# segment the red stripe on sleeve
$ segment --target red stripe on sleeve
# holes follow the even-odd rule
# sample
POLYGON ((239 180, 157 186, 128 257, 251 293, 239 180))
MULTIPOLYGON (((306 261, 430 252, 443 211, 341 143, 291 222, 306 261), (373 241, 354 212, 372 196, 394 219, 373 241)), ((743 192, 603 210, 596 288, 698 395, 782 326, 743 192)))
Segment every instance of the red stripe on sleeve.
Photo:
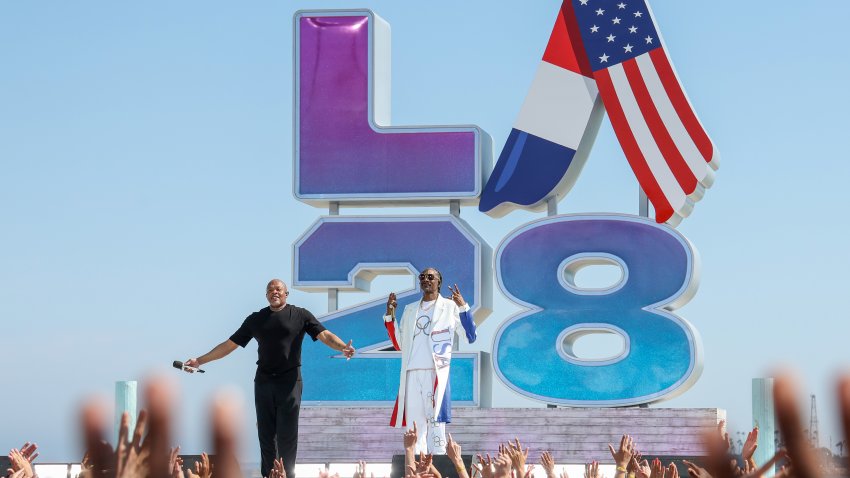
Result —
POLYGON ((396 351, 400 351, 401 350, 396 338, 395 329, 395 320, 389 322, 385 321, 384 323, 393 346, 396 351))
POLYGON ((652 135, 672 173, 685 193, 689 195, 695 191, 698 181, 675 144, 661 118, 645 83, 635 59, 631 59, 621 63, 642 114, 652 135))
POLYGON ((633 135, 621 106, 616 92, 607 69, 595 71, 595 78, 604 104, 616 135, 633 170, 641 186, 654 206, 656 213, 656 222, 661 223, 665 222, 673 215, 674 211, 654 177, 633 135))
MULTIPOLYGON (((394 406, 393 410, 391 415, 390 426, 395 427, 397 423, 398 415, 398 398, 397 396, 394 406)), ((402 419, 402 426, 406 426, 405 420, 403 416, 402 419)))
POLYGON ((673 70, 665 51, 661 47, 649 52, 650 57, 657 71, 663 85, 676 111, 689 134, 706 162, 711 162, 713 158, 713 146, 710 139, 695 114, 673 70))

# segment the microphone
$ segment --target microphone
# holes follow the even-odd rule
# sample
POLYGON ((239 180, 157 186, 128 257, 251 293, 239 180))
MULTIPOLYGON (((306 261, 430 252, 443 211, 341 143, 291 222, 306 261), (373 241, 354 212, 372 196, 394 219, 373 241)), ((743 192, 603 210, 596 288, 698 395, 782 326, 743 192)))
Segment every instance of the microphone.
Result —
POLYGON ((205 371, 199 368, 192 367, 184 365, 183 362, 175 360, 173 363, 174 368, 189 372, 194 372, 196 371, 200 373, 205 373, 205 371))

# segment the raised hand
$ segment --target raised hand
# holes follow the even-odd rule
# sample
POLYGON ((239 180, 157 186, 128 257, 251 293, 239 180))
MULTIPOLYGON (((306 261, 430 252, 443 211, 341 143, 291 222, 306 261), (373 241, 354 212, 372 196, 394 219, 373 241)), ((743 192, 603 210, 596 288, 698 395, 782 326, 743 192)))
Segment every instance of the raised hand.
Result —
POLYGON ((321 478, 339 478, 339 474, 338 473, 334 473, 333 475, 330 474, 330 470, 327 468, 320 468, 318 473, 318 477, 321 478))
POLYGON ((465 302, 456 283, 454 286, 449 285, 449 290, 451 293, 451 298, 459 307, 465 305, 465 302))
MULTIPOLYGON (((798 388, 793 378, 786 374, 782 374, 774 380, 774 401, 777 421, 793 467, 792 475, 801 478, 815 478, 821 476, 820 469, 816 455, 805 436, 796 399, 798 388)), ((848 422, 848 402, 847 377, 844 377, 839 386, 839 397, 845 428, 848 422)), ((849 434, 846 427, 845 434, 849 434)))
POLYGON ((424 452, 420 452, 420 457, 419 461, 415 462, 416 474, 422 474, 430 471, 432 463, 433 458, 433 454, 425 454, 424 452))
POLYGON ((386 314, 384 315, 395 317, 395 310, 397 306, 397 302, 395 293, 390 293, 387 302, 386 314))
POLYGON ((636 449, 636 445, 635 443, 635 448, 633 452, 633 456, 638 464, 643 461, 643 457, 641 452, 640 451, 636 449))
POLYGON ((269 478, 286 478, 286 474, 284 466, 283 459, 281 458, 276 458, 273 463, 273 467, 270 473, 269 478))
POLYGON ((631 459, 627 468, 627 474, 635 478, 646 478, 641 472, 637 457, 635 454, 631 459))
POLYGON ((194 463, 194 474, 201 478, 210 478, 212 474, 213 467, 210 461, 210 459, 207 453, 203 452, 200 460, 194 463))
POLYGON ((500 454, 496 459, 494 463, 494 471, 493 478, 511 478, 511 471, 512 461, 507 454, 500 454))
POLYGON ((585 471, 584 478, 604 478, 599 472, 599 465, 598 461, 593 461, 585 465, 585 471))
POLYGON ((773 478, 791 478, 793 475, 792 469, 791 469, 790 465, 783 465, 776 473, 773 478))
POLYGON ((225 394, 218 394, 213 401, 210 414, 212 425, 212 441, 214 445, 214 463, 209 468, 210 475, 219 478, 242 478, 242 473, 237 458, 237 452, 239 448, 238 435, 239 424, 242 424, 239 402, 225 394))
POLYGON ((407 471, 405 476, 409 476, 419 478, 443 478, 434 472, 436 469, 432 467, 430 470, 433 470, 420 473, 417 473, 413 466, 407 466, 407 471))
POLYGON ((731 448, 731 439, 725 429, 726 420, 720 420, 717 426, 717 432, 718 438, 721 442, 725 448, 724 451, 728 452, 731 448))
POLYGON ((617 467, 624 470, 629 466, 631 459, 635 452, 635 446, 632 438, 628 435, 623 435, 620 442, 619 449, 615 450, 609 442, 608 447, 617 467))
POLYGON ((668 465, 667 470, 668 478, 679 478, 679 474, 678 469, 674 462, 672 462, 668 465))
POLYGON ((641 478, 649 478, 651 474, 651 467, 648 460, 644 459, 637 463, 637 468, 635 471, 636 477, 641 478))
POLYGON ((665 478, 665 469, 660 459, 656 458, 652 462, 650 478, 665 478))
POLYGON ((353 473, 353 478, 365 478, 366 468, 366 462, 363 460, 358 460, 356 468, 354 474, 353 473))
POLYGON ((179 455, 180 446, 178 446, 171 449, 169 459, 169 469, 171 473, 171 478, 182 478, 183 474, 182 467, 183 463, 183 459, 179 455))
POLYGON ((27 459, 28 462, 32 463, 36 459, 38 455, 37 450, 38 446, 34 443, 26 442, 20 450, 22 456, 27 459))
POLYGON ((547 478, 557 478, 555 472, 555 463, 553 458, 550 452, 544 451, 541 455, 540 462, 546 474, 547 478))
MULTIPOLYGON (((706 456, 704 461, 705 465, 704 469, 692 466, 689 462, 687 463, 689 475, 695 476, 702 475, 704 472, 715 478, 735 478, 751 472, 746 472, 738 466, 738 461, 730 454, 731 448, 728 437, 728 434, 724 432, 723 427, 726 421, 721 421, 718 425, 717 430, 713 432, 708 432, 704 434, 704 439, 706 451, 706 456)), ((752 433, 748 438, 748 447, 754 452, 754 445, 752 433)), ((747 469, 756 469, 750 458, 750 460, 745 459, 747 469)))
POLYGON ((418 437, 417 430, 416 422, 414 420, 413 424, 413 428, 405 431, 403 437, 404 449, 411 449, 415 446, 418 437))
POLYGON ((32 478, 34 474, 31 463, 19 449, 11 449, 8 455, 10 461, 11 467, 9 471, 13 474, 19 472, 22 478, 32 478))
MULTIPOLYGON (((760 477, 765 474, 769 471, 774 469, 775 464, 780 460, 788 458, 787 453, 784 449, 781 449, 776 452, 774 456, 769 459, 766 463, 759 468, 754 467, 751 471, 747 473, 747 478, 756 478, 760 477)), ((778 472, 775 476, 779 476, 778 472)))
POLYGON ((126 411, 122 414, 116 451, 115 455, 116 477, 127 477, 140 476, 139 473, 146 474, 148 472, 144 458, 148 455, 142 451, 143 445, 143 437, 147 424, 148 418, 148 414, 146 410, 141 410, 137 418, 136 426, 134 431, 132 442, 128 440, 129 430, 129 415, 126 411))
POLYGON ((516 436, 514 444, 509 442, 505 448, 505 452, 510 459, 518 477, 523 475, 525 472, 525 466, 529 452, 528 448, 523 449, 521 444, 516 436))
POLYGON ((343 354, 347 359, 351 359, 354 355, 356 351, 352 344, 353 340, 349 340, 345 347, 341 350, 343 354))
POLYGON ((150 461, 151 461, 151 447, 143 448, 136 454, 132 454, 124 463, 122 469, 122 474, 116 476, 119 478, 140 478, 152 476, 150 461))
MULTIPOLYGON (((171 410, 173 403, 174 391, 164 380, 151 380, 145 387, 144 396, 148 412, 147 431, 139 452, 137 468, 146 471, 141 474, 125 475, 129 477, 148 476, 162 477, 169 475, 169 453, 171 418, 171 410)), ((137 432, 140 436, 142 432, 137 432)))
MULTIPOLYGON (((416 422, 414 420, 413 424, 413 428, 405 431, 403 438, 405 462, 405 471, 409 466, 415 467, 415 447, 418 440, 418 435, 416 422)), ((411 476, 416 474, 414 469, 411 476)), ((406 470, 405 473, 409 473, 406 470)))
POLYGON ((459 459, 462 464, 461 451, 461 445, 454 441, 451 434, 449 432, 447 442, 446 454, 451 461, 456 464, 459 459))
POLYGON ((461 445, 454 441, 451 434, 449 432, 447 439, 446 455, 447 455, 454 465, 459 478, 470 478, 465 468, 462 458, 461 445))
POLYGON ((688 473, 689 477, 694 478, 713 478, 711 474, 705 469, 687 460, 683 460, 683 463, 688 467, 688 473))
POLYGON ((742 447, 741 455, 743 460, 747 462, 752 458, 757 448, 758 444, 758 437, 759 431, 758 427, 754 427, 751 432, 749 432, 745 441, 742 447))
POLYGON ((97 478, 108 476, 114 476, 115 464, 115 455, 111 446, 103 438, 103 431, 106 425, 105 410, 105 404, 92 401, 86 403, 83 407, 80 414, 83 441, 86 451, 83 461, 83 469, 87 471, 88 477, 97 478))
MULTIPOLYGON (((140 412, 131 440, 129 434, 129 415, 125 413, 121 417, 118 445, 115 451, 103 438, 107 422, 107 407, 103 403, 92 401, 86 403, 81 410, 81 421, 86 453, 83 463, 87 478, 123 478, 172 477, 173 463, 179 463, 175 450, 169 453, 170 408, 172 392, 167 383, 161 380, 150 380, 145 388, 145 393, 148 410, 140 412)), ((236 439, 239 420, 239 407, 236 401, 223 397, 216 397, 211 410, 210 419, 216 460, 216 478, 236 478, 242 475, 235 457, 238 446, 236 439)), ((212 470, 208 457, 204 453, 201 466, 196 466, 199 478, 210 478, 212 470)))
POLYGON ((490 456, 488 452, 486 455, 486 462, 480 453, 476 455, 479 461, 480 468, 480 472, 483 478, 493 478, 493 466, 494 462, 490 456))
POLYGON ((736 458, 731 458, 729 462, 729 466, 734 477, 743 477, 745 474, 745 470, 740 467, 736 458))

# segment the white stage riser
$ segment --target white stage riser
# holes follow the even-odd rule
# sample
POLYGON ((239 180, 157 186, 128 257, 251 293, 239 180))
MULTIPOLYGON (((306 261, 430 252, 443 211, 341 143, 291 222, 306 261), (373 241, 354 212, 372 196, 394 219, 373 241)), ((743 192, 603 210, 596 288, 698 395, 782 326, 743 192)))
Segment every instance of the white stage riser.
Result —
MULTIPOLYGON (((456 407, 453 411, 453 421, 446 429, 462 447, 464 454, 496 451, 499 443, 517 437, 532 450, 532 459, 536 462, 541 451, 551 451, 557 463, 582 463, 595 459, 604 463, 612 462, 606 444, 617 444, 623 432, 633 435, 645 457, 696 457, 704 455, 700 434, 716 427, 718 421, 725 418, 725 411, 720 409, 606 408, 503 408, 497 409, 456 407)), ((388 427, 390 408, 305 407, 301 409, 298 462, 351 462, 361 459, 383 462, 402 452, 402 430, 388 427)))

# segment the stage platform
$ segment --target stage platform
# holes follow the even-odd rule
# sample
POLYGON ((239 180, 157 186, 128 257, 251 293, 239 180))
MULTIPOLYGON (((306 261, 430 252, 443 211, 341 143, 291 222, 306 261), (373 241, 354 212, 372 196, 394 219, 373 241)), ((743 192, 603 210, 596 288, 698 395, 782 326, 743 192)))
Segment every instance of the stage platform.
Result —
MULTIPOLYGON (((541 451, 551 451, 557 463, 584 463, 594 459, 604 463, 612 462, 607 443, 618 444, 622 434, 627 433, 635 438, 641 452, 648 457, 662 457, 666 461, 702 456, 701 433, 716 426, 726 415, 725 410, 713 408, 693 409, 647 408, 486 408, 457 407, 453 409, 453 420, 446 429, 461 446, 464 454, 487 452, 493 454, 501 443, 517 437, 532 450, 531 459, 536 462, 541 451)), ((391 410, 386 408, 322 407, 301 407, 298 457, 300 463, 354 462, 359 459, 376 462, 388 462, 394 454, 403 454, 402 430, 388 427, 391 410)))

